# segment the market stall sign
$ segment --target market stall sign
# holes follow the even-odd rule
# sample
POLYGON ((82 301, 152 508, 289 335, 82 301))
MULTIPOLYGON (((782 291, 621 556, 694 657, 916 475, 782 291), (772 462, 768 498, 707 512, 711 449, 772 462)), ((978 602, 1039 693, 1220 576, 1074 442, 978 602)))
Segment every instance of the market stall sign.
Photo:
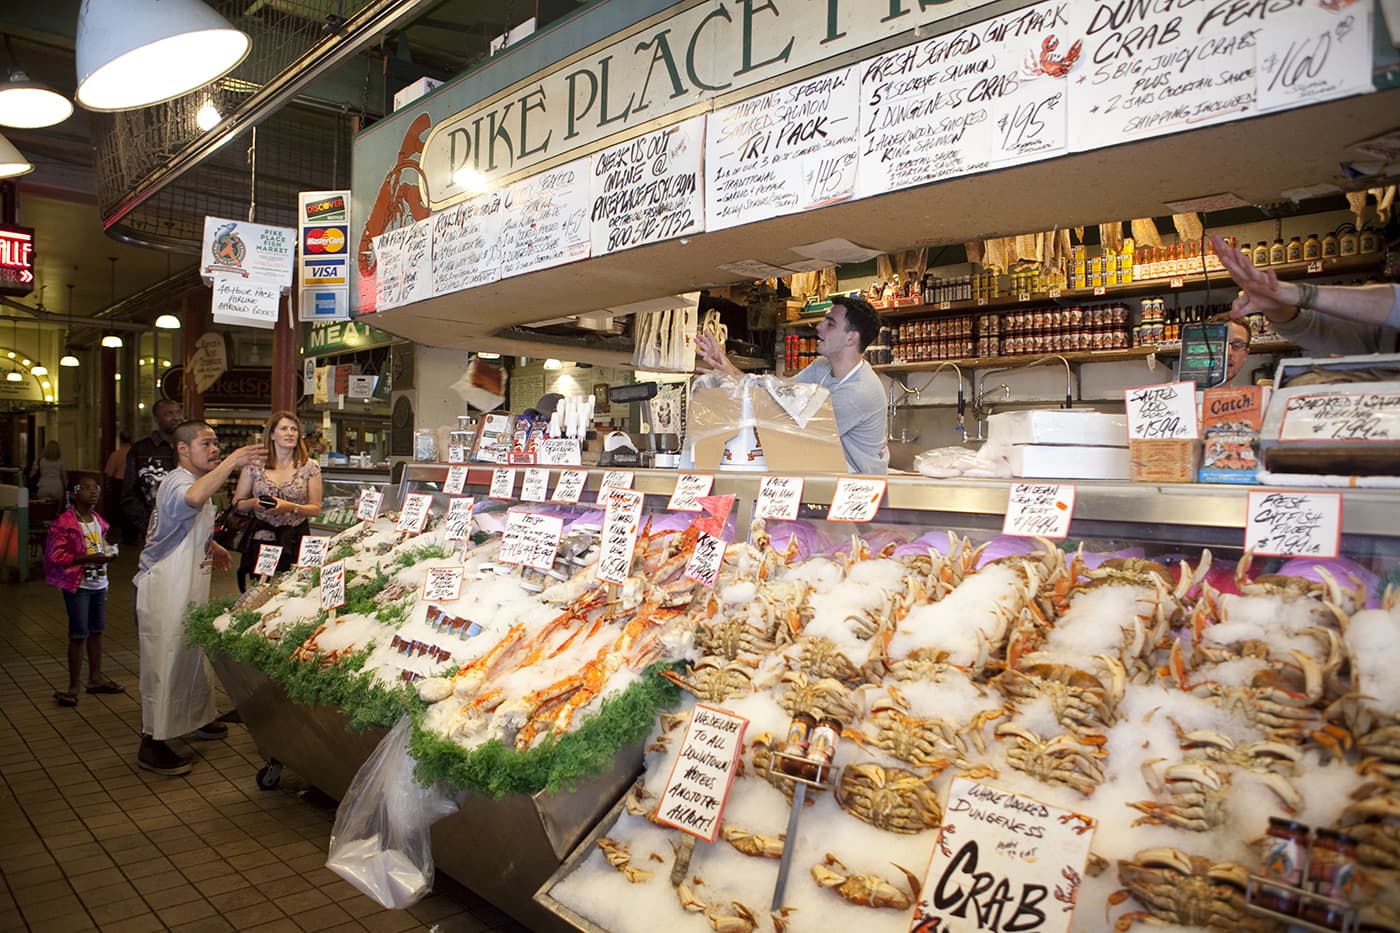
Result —
POLYGON ((1294 395, 1286 400, 1278 439, 1288 441, 1342 441, 1346 442, 1393 441, 1400 439, 1400 392, 1366 392, 1351 394, 1294 395))
POLYGON ((0 294, 23 297, 30 294, 34 287, 34 264, 35 258, 34 241, 35 231, 31 228, 0 224, 0 294))
POLYGON ((464 466, 455 466, 448 469, 447 476, 442 488, 443 492, 449 495, 458 496, 463 492, 468 475, 468 469, 464 466))
POLYGON ((608 493, 604 523, 601 533, 599 557, 595 567, 595 579, 610 583, 623 584, 631 574, 631 568, 645 494, 636 491, 610 487, 608 493))
POLYGON ((351 321, 338 322, 322 322, 314 324, 307 330, 303 342, 304 356, 313 357, 363 350, 388 345, 396 340, 393 336, 364 324, 351 321))
POLYGON ((1339 553, 1342 510, 1342 498, 1340 493, 1311 493, 1285 491, 1249 492, 1245 542, 1246 550, 1263 556, 1335 558, 1339 553))
POLYGON ((465 569, 461 566, 440 566, 428 568, 424 579, 423 600, 431 602, 452 602, 460 597, 465 569))
POLYGON ((1198 432, 1195 396, 1196 386, 1191 381, 1130 388, 1125 391, 1126 411, 1129 440, 1196 439, 1198 432))
POLYGON ((509 468, 498 468, 493 471, 488 495, 490 498, 507 500, 513 498, 515 477, 516 470, 509 468))
POLYGON ((827 521, 862 523, 872 521, 877 513, 886 490, 887 481, 880 479, 840 477, 828 509, 827 521))
POLYGON ((1010 489, 1002 534, 1017 536, 1062 539, 1066 537, 1073 514, 1076 490, 1074 484, 1016 483, 1010 489))
POLYGON ((378 516, 382 501, 382 492, 374 489, 362 489, 357 502, 356 518, 363 521, 372 521, 378 516))
MULTIPOLYGON (((242 408, 272 397, 272 374, 270 369, 234 368, 223 372, 202 395, 206 405, 242 408)), ((161 388, 164 397, 180 402, 184 402, 184 366, 174 366, 162 375, 161 388)))
POLYGON ((470 529, 474 504, 474 497, 458 497, 450 500, 449 508, 446 514, 444 536, 446 541, 468 541, 470 534, 470 529))
POLYGON ((702 704, 696 704, 657 810, 656 821, 711 843, 718 837, 722 815, 734 777, 743 736, 748 720, 725 710, 702 704))
POLYGON ((560 474, 553 493, 551 497, 552 501, 577 503, 580 499, 589 473, 585 470, 562 470, 560 474))
POLYGON ((702 508, 699 498, 708 495, 714 481, 713 475, 683 473, 678 476, 667 508, 672 511, 681 511, 700 512, 702 508))
POLYGON ((502 537, 497 559, 504 564, 522 564, 533 569, 548 570, 553 566, 562 533, 562 517, 514 510, 509 513, 502 537))
POLYGON ((395 528, 397 532, 412 534, 421 533, 425 526, 430 510, 432 498, 431 494, 410 494, 405 497, 395 528))
POLYGON ((345 560, 340 560, 322 566, 321 570, 319 591, 320 595, 321 609, 329 611, 345 605, 345 560))
POLYGON ((762 478, 754 509, 754 517, 760 519, 783 520, 797 520, 805 480, 801 477, 769 475, 762 478))
POLYGON ((543 502, 547 499, 549 473, 548 469, 532 467, 525 469, 520 498, 524 501, 543 502))
POLYGON ((276 574, 278 564, 283 550, 282 546, 266 544, 262 544, 259 548, 254 570, 254 577, 269 578, 276 574))
POLYGON ((297 561, 297 567, 319 567, 323 564, 327 549, 329 538, 324 536, 317 536, 309 535, 301 539, 297 561))

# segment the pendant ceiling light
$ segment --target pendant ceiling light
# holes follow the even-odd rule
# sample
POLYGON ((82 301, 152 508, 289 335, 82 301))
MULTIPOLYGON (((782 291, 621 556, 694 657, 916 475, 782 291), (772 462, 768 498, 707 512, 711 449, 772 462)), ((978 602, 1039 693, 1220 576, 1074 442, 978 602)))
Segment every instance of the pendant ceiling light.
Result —
POLYGON ((174 314, 166 313, 158 316, 153 325, 159 329, 176 330, 181 328, 181 322, 174 314))
POLYGON ((73 105, 66 97, 44 84, 30 79, 26 73, 18 69, 10 71, 9 81, 0 82, 0 125, 21 128, 39 128, 55 125, 67 119, 73 113, 73 105))
POLYGON ((120 336, 113 334, 109 334, 101 337, 101 347, 114 349, 123 347, 123 341, 120 336))
POLYGON ((109 111, 136 109, 169 100, 208 84, 236 67, 247 55, 251 44, 248 36, 198 0, 82 0, 76 35, 77 102, 90 110, 109 111))
POLYGON ((81 364, 78 358, 72 354, 71 349, 65 351, 59 362, 60 367, 73 368, 79 367, 81 364))
POLYGON ((31 368, 30 374, 37 377, 48 375, 48 371, 46 367, 42 365, 36 365, 31 368))
POLYGON ((0 178, 14 177, 26 174, 34 170, 34 166, 19 151, 16 147, 7 140, 4 136, 0 134, 0 178))
POLYGON ((76 368, 81 365, 79 359, 72 353, 69 341, 71 336, 72 316, 72 303, 74 284, 69 282, 66 287, 68 291, 68 303, 67 324, 64 337, 64 353, 59 362, 59 367, 70 368, 76 368))

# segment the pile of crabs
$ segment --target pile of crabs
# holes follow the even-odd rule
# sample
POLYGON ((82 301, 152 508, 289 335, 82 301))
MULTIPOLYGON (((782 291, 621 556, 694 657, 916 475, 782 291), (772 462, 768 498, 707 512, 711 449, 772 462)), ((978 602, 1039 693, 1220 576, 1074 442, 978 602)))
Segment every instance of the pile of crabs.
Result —
MULTIPOLYGON (((1400 688, 1400 612, 1393 593, 1373 593, 1345 568, 1317 566, 1305 577, 1258 573, 1248 554, 1232 568, 1203 551, 1166 560, 1070 552, 1042 541, 994 559, 964 538, 931 547, 891 546, 875 554, 862 540, 798 557, 798 543, 771 529, 730 550, 715 589, 673 588, 671 606, 693 633, 689 668, 670 675, 693 702, 722 707, 750 720, 716 844, 699 843, 656 820, 658 799, 674 766, 689 711, 661 718, 647 749, 647 770, 592 853, 551 889, 552 897, 602 928, 619 931, 667 926, 746 933, 752 930, 907 930, 945 817, 941 806, 953 776, 968 777, 1084 814, 1096 824, 1086 870, 1050 910, 1073 911, 1071 930, 1128 929, 1140 921, 1191 928, 1278 929, 1245 907, 1247 876, 1260 871, 1260 844, 1271 816, 1343 829, 1359 841, 1354 900, 1375 928, 1400 930, 1400 688), (793 793, 793 782, 769 769, 792 714, 837 718, 844 726, 831 788, 807 796, 784 897, 769 909, 793 793)), ((1009 905, 969 884, 969 899, 953 911, 994 930, 1008 922, 1009 905)))

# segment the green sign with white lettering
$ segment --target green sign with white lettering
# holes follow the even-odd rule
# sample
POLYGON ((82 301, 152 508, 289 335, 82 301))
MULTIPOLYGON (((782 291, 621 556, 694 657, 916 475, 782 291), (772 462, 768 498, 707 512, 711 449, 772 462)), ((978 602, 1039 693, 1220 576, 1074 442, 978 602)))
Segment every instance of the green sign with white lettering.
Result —
POLYGON ((391 344, 396 339, 391 335, 355 321, 313 323, 304 336, 303 351, 305 356, 313 357, 367 349, 391 344))

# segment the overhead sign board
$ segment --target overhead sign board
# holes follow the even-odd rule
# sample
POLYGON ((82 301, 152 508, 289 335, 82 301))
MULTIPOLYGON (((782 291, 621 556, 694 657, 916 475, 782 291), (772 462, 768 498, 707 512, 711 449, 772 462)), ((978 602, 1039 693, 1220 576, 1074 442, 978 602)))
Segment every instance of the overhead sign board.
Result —
POLYGON ((34 229, 10 225, 0 225, 0 295, 27 296, 34 290, 34 229))

